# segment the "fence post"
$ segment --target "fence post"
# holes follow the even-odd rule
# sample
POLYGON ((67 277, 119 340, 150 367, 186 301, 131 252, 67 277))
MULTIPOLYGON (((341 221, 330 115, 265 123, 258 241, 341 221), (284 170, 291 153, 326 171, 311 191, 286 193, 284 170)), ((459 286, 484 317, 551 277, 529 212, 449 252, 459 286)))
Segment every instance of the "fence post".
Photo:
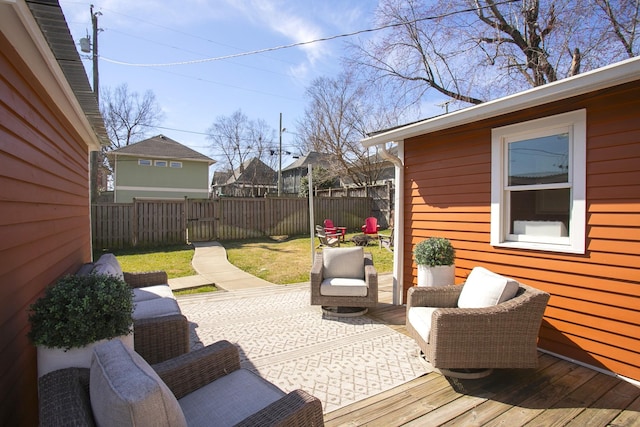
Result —
POLYGON ((189 244, 189 232, 188 228, 189 220, 188 222, 189 210, 187 196, 184 196, 183 212, 182 217, 182 221, 181 228, 186 231, 185 232, 185 238, 186 244, 189 244))
POLYGON ((136 200, 135 196, 133 199, 133 227, 131 230, 131 243, 132 243, 134 247, 138 246, 138 205, 136 201, 136 200))

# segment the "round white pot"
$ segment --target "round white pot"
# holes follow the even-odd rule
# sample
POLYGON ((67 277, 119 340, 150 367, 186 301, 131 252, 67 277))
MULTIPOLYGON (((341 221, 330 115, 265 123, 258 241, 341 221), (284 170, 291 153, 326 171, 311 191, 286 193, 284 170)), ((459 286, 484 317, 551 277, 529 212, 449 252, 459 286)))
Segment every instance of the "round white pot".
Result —
POLYGON ((425 265, 418 265, 418 286, 424 287, 428 286, 432 287, 437 286, 446 286, 455 284, 455 265, 445 266, 438 266, 432 267, 425 265))
MULTIPOLYGON (((53 348, 42 346, 37 346, 37 362, 38 378, 52 371, 72 367, 81 367, 88 368, 90 367, 93 350, 95 346, 108 340, 101 340, 81 348, 73 348, 66 351, 61 348, 53 348)), ((133 332, 131 334, 114 338, 122 341, 129 348, 134 349, 134 337, 133 332)))

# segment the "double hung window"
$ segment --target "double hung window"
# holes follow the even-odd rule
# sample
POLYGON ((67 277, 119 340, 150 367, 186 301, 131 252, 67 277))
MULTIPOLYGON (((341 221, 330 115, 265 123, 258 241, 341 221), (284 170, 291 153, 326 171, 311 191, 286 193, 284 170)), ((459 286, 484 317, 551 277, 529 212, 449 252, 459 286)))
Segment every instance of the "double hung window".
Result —
POLYGON ((586 110, 573 112, 499 128, 492 130, 492 194, 491 217, 491 245, 574 253, 585 253, 585 196, 586 110))

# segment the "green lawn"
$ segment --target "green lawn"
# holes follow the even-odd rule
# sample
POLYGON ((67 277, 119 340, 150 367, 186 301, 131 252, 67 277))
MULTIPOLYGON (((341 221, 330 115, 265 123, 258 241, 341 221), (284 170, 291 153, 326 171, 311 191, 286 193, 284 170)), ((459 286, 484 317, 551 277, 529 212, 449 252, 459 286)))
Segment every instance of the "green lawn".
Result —
MULTIPOLYGON (((290 284, 308 281, 311 264, 311 247, 308 235, 278 238, 265 238, 219 242, 226 248, 229 261, 242 270, 275 284, 290 284)), ((165 270, 170 278, 185 277, 196 273, 190 265, 194 251, 193 247, 185 245, 171 247, 121 250, 112 251, 116 256, 124 271, 139 272, 158 270, 165 270)), ((392 253, 384 248, 380 249, 377 242, 372 242, 364 251, 372 253, 376 268, 379 273, 392 272, 393 260, 392 253)), ((355 234, 346 234, 347 242, 340 246, 354 247, 354 243, 347 241, 355 234)), ((99 257, 100 253, 95 253, 95 260, 99 257)), ((317 246, 316 238, 313 246, 317 246)))
MULTIPOLYGON (((311 264, 311 246, 308 236, 293 236, 281 240, 267 238, 221 242, 227 251, 229 261, 239 268, 251 274, 276 284, 290 284, 308 281, 311 264)), ((392 253, 384 248, 380 249, 377 242, 372 242, 364 251, 372 253, 375 267, 379 273, 391 272, 393 264, 392 253)), ((352 247, 356 245, 348 241, 354 234, 346 234, 347 243, 341 244, 341 247, 352 247)), ((317 246, 318 242, 316 238, 313 246, 317 246)))
MULTIPOLYGON (((116 256, 123 270, 127 272, 142 272, 163 270, 167 272, 168 278, 184 277, 197 274, 190 264, 193 257, 194 251, 193 247, 189 245, 179 245, 177 246, 172 246, 153 248, 132 248, 120 250, 114 250, 110 251, 116 256)), ((98 252, 93 254, 96 261, 102 253, 98 252)))

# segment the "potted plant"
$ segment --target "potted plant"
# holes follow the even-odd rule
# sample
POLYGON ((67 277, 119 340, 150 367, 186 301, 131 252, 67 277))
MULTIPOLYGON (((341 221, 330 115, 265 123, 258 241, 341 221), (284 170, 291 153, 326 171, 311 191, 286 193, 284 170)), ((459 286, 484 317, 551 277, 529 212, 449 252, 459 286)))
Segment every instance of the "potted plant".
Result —
POLYGON ((37 348, 38 370, 39 377, 51 371, 68 367, 89 367, 93 348, 97 342, 117 338, 122 339, 125 344, 133 348, 133 301, 131 288, 119 277, 108 275, 84 275, 66 275, 46 290, 44 295, 30 306, 29 319, 31 326, 28 336, 37 348))
POLYGON ((454 284, 455 278, 455 267, 454 263, 455 257, 455 250, 448 239, 439 237, 432 237, 418 243, 414 250, 414 255, 415 261, 418 267, 418 286, 444 286, 454 284))

